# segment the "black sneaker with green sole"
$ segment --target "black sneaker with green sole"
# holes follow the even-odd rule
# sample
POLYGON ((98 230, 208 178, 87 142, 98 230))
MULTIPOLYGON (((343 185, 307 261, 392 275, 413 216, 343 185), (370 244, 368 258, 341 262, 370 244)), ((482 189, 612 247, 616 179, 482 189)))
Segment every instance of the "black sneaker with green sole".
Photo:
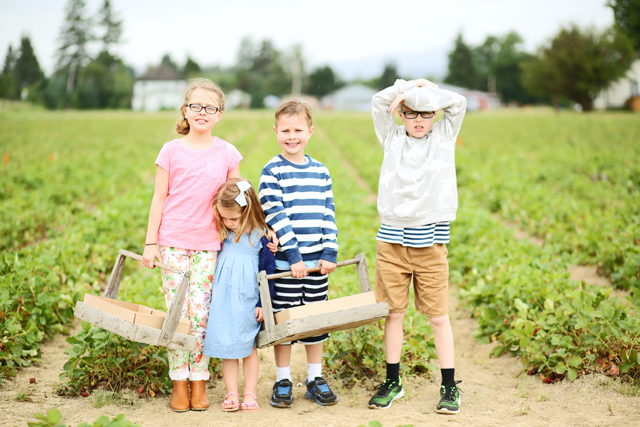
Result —
POLYGON ((399 399, 404 396, 404 391, 400 380, 394 381, 386 379, 383 383, 377 386, 378 391, 370 400, 368 406, 372 409, 386 409, 390 407, 393 401, 399 399))
POLYGON ((437 407, 436 412, 442 414, 455 414, 459 413, 461 400, 460 397, 460 389, 456 386, 462 381, 457 381, 453 383, 448 385, 442 385, 440 391, 441 398, 437 407))

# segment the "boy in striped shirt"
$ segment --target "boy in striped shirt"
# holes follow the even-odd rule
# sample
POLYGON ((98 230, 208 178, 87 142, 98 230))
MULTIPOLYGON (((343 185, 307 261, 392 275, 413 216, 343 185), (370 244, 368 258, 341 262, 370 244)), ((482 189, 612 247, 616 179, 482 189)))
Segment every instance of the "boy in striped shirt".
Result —
POLYGON ((377 236, 377 251, 374 289, 377 300, 387 302, 390 314, 385 321, 385 353, 387 364, 387 377, 369 403, 371 409, 385 409, 404 394, 399 373, 399 367, 403 338, 403 322, 409 299, 409 287, 413 278, 416 309, 427 316, 434 332, 434 339, 442 374, 439 403, 436 409, 437 413, 454 414, 459 413, 460 397, 454 375, 454 340, 447 309, 448 289, 448 266, 446 245, 449 241, 449 222, 455 219, 458 204, 454 156, 456 139, 461 127, 466 108, 466 98, 453 92, 439 89, 437 85, 423 79, 413 81, 397 80, 394 85, 376 94, 372 101, 372 112, 375 131, 384 151, 378 193, 378 209, 382 223, 377 236), (394 114, 398 107, 403 126, 396 125, 394 114), (434 125, 434 118, 438 110, 443 110, 444 114, 441 120, 434 125))
MULTIPOLYGON (((327 168, 323 164, 304 154, 304 150, 313 133, 311 110, 307 104, 292 100, 281 105, 276 112, 274 129, 282 152, 269 161, 262 170, 259 188, 259 196, 268 224, 277 234, 281 247, 276 256, 276 272, 291 270, 293 276, 275 280, 275 293, 272 297, 273 312, 278 312, 289 308, 328 300, 328 274, 333 272, 336 267, 338 249, 331 176, 327 168), (322 271, 308 274, 306 269, 319 266, 322 271)), ((305 345, 308 365, 306 396, 321 405, 332 405, 338 402, 336 395, 332 392, 322 375, 322 342, 328 339, 328 333, 318 336, 301 339, 296 341, 305 345)), ((274 346, 276 365, 276 383, 274 384, 271 405, 275 407, 292 407, 292 380, 290 370, 291 343, 274 346)))

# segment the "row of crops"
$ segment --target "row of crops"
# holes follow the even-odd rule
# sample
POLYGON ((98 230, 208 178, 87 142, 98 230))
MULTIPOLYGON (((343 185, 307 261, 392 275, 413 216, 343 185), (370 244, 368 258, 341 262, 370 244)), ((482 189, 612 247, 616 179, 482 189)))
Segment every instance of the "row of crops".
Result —
MULTIPOLYGON (((578 115, 554 116, 535 113, 512 115, 468 115, 461 135, 464 142, 457 153, 461 208, 452 230, 451 257, 452 281, 458 283, 468 308, 479 320, 478 339, 500 342, 495 354, 507 351, 521 355, 529 370, 552 380, 597 370, 637 377, 640 365, 637 308, 621 305, 607 296, 609 291, 570 281, 564 268, 571 263, 597 264, 620 287, 633 289, 638 286, 638 198, 638 165, 625 159, 638 158, 638 149, 632 143, 638 132, 631 115, 582 116, 578 115), (515 239, 496 217, 514 221, 546 241, 543 249, 515 239)), ((157 152, 170 135, 174 114, 144 115, 125 113, 40 113, 36 125, 21 114, 3 113, 0 127, 3 137, 2 149, 10 159, 0 174, 0 373, 5 377, 39 359, 42 338, 63 331, 73 317, 73 304, 87 292, 98 293, 105 283, 119 247, 140 253, 145 231, 157 152)), ((360 175, 375 191, 382 155, 367 114, 319 114, 316 118, 316 131, 307 152, 325 163, 333 173, 342 260, 364 251, 373 275, 376 230, 379 223, 375 205, 364 201, 367 195, 353 177, 360 175), (354 169, 345 168, 345 159, 354 169)), ((150 396, 167 391, 166 351, 130 342, 84 323, 81 331, 69 340, 66 393, 83 394, 100 384, 134 388, 150 396)), ((215 129, 217 134, 234 143, 245 157, 240 172, 257 186, 261 167, 279 150, 273 134, 271 113, 229 112, 215 129)), ((375 325, 334 335, 327 350, 327 369, 347 382, 374 376, 382 361, 382 329, 375 325)), ((436 367, 427 362, 434 357, 430 328, 423 316, 414 316, 410 308, 404 346, 405 373, 427 373, 436 367)), ((157 308, 164 308, 159 274, 128 263, 119 298, 157 308)), ((332 276, 332 298, 358 291, 355 269, 343 268, 332 276)), ((211 371, 218 371, 217 362, 212 362, 211 371)))

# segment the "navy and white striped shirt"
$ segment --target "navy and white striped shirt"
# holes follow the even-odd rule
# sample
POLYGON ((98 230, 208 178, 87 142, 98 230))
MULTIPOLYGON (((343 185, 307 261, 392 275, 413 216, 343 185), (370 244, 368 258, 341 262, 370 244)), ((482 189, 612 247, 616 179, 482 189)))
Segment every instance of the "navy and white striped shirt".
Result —
POLYGON ((407 228, 389 226, 382 224, 376 236, 377 240, 389 243, 398 244, 409 247, 420 248, 430 247, 436 244, 448 244, 450 240, 450 224, 447 220, 446 222, 441 222, 429 224, 424 226, 407 228))
POLYGON ((309 266, 315 266, 319 259, 337 263, 338 244, 337 239, 338 231, 335 222, 335 207, 333 199, 331 176, 327 168, 321 163, 308 156, 306 164, 297 164, 290 162, 279 154, 266 164, 262 171, 259 187, 259 198, 268 224, 277 234, 281 247, 276 254, 277 265, 287 262, 291 265, 302 260, 309 266))

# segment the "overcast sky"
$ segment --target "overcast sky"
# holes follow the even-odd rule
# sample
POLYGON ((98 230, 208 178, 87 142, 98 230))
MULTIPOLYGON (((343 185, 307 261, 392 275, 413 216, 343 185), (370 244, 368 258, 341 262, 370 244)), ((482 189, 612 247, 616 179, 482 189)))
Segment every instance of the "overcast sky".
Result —
MULTIPOLYGON (((114 8, 124 21, 124 42, 114 50, 140 73, 150 65, 157 64, 166 52, 181 66, 188 54, 202 66, 234 64, 240 41, 247 34, 257 41, 267 38, 272 40, 277 49, 285 51, 295 43, 302 43, 307 68, 330 63, 344 78, 367 77, 380 74, 384 61, 396 60, 400 71, 413 77, 446 74, 447 54, 451 49, 457 33, 462 30, 465 41, 472 45, 481 44, 488 35, 502 35, 513 29, 524 38, 526 50, 531 52, 571 22, 604 28, 613 24, 613 15, 605 0, 425 0, 421 1, 403 0, 327 0, 319 1, 299 0, 173 1, 111 0, 114 8)), ((40 66, 49 74, 54 69, 58 35, 62 25, 68 0, 0 0, 0 57, 3 62, 9 43, 16 49, 23 33, 30 34, 40 66)), ((102 4, 102 0, 87 0, 89 14, 94 15, 102 4)))

